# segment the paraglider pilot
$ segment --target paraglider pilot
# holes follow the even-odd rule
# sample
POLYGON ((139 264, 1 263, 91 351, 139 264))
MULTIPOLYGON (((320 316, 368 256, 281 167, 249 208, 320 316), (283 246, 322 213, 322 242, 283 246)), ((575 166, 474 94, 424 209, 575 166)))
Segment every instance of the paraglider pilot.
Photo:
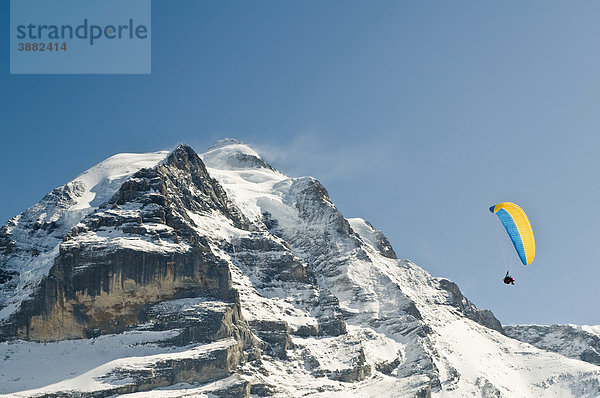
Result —
POLYGON ((508 270, 506 274, 506 275, 503 280, 504 283, 507 284, 513 284, 514 286, 514 279, 510 276, 508 270))

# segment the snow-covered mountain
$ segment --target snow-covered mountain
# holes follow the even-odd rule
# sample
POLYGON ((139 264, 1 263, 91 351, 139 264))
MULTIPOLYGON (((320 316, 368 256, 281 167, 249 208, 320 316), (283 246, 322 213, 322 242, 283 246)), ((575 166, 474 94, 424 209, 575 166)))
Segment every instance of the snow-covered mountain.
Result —
POLYGON ((537 343, 554 332, 525 329, 503 327, 490 311, 481 310, 462 295, 457 285, 447 279, 434 277, 410 261, 398 259, 387 238, 366 221, 359 218, 346 219, 333 204, 323 186, 312 177, 289 178, 265 162, 253 149, 233 139, 221 140, 200 156, 184 144, 173 151, 139 155, 116 155, 46 196, 43 200, 6 224, 0 232, 0 337, 0 392, 17 396, 110 396, 121 393, 136 396, 267 396, 496 397, 572 396, 591 397, 600 396, 600 367, 582 353, 597 342, 592 339, 569 352, 555 344, 537 343))
POLYGON ((567 357, 582 360, 596 365, 600 365, 600 326, 576 325, 516 325, 514 326, 505 326, 504 331, 507 336, 523 341, 542 349, 559 353, 567 357))

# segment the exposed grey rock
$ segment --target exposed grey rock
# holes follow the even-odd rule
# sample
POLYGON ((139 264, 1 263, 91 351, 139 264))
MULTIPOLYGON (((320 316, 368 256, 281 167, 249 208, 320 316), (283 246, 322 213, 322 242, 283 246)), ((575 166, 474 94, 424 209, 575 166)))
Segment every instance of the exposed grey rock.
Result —
MULTIPOLYGON (((161 359, 147 364, 142 367, 127 367, 117 368, 97 380, 122 380, 121 386, 89 392, 71 391, 62 391, 37 395, 38 397, 51 398, 75 397, 88 398, 101 398, 124 394, 153 390, 157 388, 170 386, 180 383, 203 383, 226 378, 232 374, 241 361, 240 356, 242 352, 236 344, 223 348, 217 348, 202 354, 191 357, 161 359)), ((248 397, 250 384, 240 379, 237 383, 228 384, 226 388, 210 392, 220 397, 248 397)))
POLYGON ((364 222, 368 225, 375 231, 374 233, 376 242, 376 249, 383 255, 388 258, 397 259, 396 254, 391 244, 387 238, 382 231, 375 229, 372 224, 367 221, 364 222))
POLYGON ((261 282, 266 286, 276 281, 287 282, 296 282, 315 285, 316 281, 314 276, 300 259, 293 254, 289 247, 285 245, 282 241, 274 239, 272 235, 265 233, 256 232, 233 243, 235 244, 228 248, 231 254, 239 261, 261 272, 261 282))
POLYGON ((417 392, 417 393, 415 396, 415 398, 431 398, 431 395, 432 391, 431 386, 427 386, 427 387, 417 392))
POLYGON ((19 273, 15 271, 5 270, 0 270, 0 284, 4 284, 8 282, 19 275, 19 273))
POLYGON ((274 396, 277 391, 277 389, 273 386, 263 383, 255 383, 251 384, 250 392, 252 396, 265 397, 274 396))
MULTIPOLYGON (((313 178, 301 178, 294 180, 290 188, 290 194, 294 196, 295 200, 295 205, 298 210, 299 216, 302 219, 308 224, 312 223, 318 225, 325 221, 327 228, 321 230, 324 234, 332 231, 344 235, 355 235, 348 222, 333 204, 326 189, 320 182, 313 178)), ((322 241, 321 244, 328 242, 322 241)))
POLYGON ((319 296, 318 306, 314 312, 317 316, 319 329, 319 335, 323 335, 338 336, 346 333, 347 330, 343 315, 339 306, 339 300, 330 292, 326 290, 322 290, 319 296))
POLYGON ((289 290, 291 295, 299 295, 303 298, 295 303, 299 308, 310 313, 317 318, 318 323, 317 327, 309 326, 304 326, 294 331, 294 334, 306 336, 313 335, 328 335, 335 336, 346 333, 346 325, 336 297, 319 285, 315 276, 309 265, 295 255, 289 244, 266 232, 254 232, 246 237, 233 241, 232 245, 225 247, 230 255, 252 276, 257 289, 267 295, 273 295, 275 291, 279 292, 289 290))
POLYGON ((477 381, 477 385, 482 388, 481 389, 482 393, 482 397, 491 398, 500 398, 502 397, 502 393, 488 380, 484 378, 478 378, 477 381))
MULTIPOLYGON (((81 395, 86 396, 105 396, 146 390, 182 382, 203 382, 225 378, 246 359, 259 359, 258 344, 241 314, 238 292, 233 289, 228 264, 213 253, 207 237, 198 232, 189 214, 220 213, 240 230, 249 229, 249 222, 230 201, 218 182, 210 177, 200 159, 189 147, 180 146, 158 167, 141 170, 125 181, 114 196, 69 232, 59 232, 65 237, 49 274, 42 282, 32 298, 24 302, 1 328, 2 337, 42 341, 52 341, 71 338, 88 338, 104 334, 115 334, 145 324, 145 329, 160 331, 179 330, 178 336, 161 343, 179 346, 213 342, 228 338, 236 342, 225 349, 218 349, 200 358, 183 358, 152 362, 151 369, 117 369, 104 376, 109 379, 134 380, 120 387, 81 395)), ((248 396, 249 387, 247 383, 228 392, 222 392, 221 396, 248 396)), ((61 203, 58 191, 49 197, 61 203)), ((72 201, 65 200, 61 210, 71 205, 72 201)), ((72 394, 66 392, 53 394, 57 396, 72 394)), ((51 224, 39 228, 54 228, 51 224)))
POLYGON ((403 358, 397 357, 395 360, 387 362, 382 362, 375 364, 376 366, 376 370, 382 373, 387 375, 391 375, 394 370, 401 364, 403 358))
POLYGON ((304 367, 313 377, 325 377, 329 379, 349 383, 353 383, 362 381, 371 376, 371 367, 366 360, 364 349, 360 344, 360 342, 346 336, 343 336, 330 342, 337 348, 340 343, 344 346, 345 355, 337 358, 335 368, 329 368, 326 361, 319 357, 314 355, 310 349, 299 347, 301 348, 300 355, 302 359, 304 367))
POLYGON ((34 298, 23 303, 20 311, 13 315, 3 330, 5 337, 16 336, 20 338, 47 341, 69 338, 78 338, 98 333, 104 334, 121 332, 137 324, 144 318, 143 309, 149 303, 183 297, 209 296, 235 303, 235 295, 230 289, 230 282, 226 265, 218 261, 200 248, 191 248, 187 253, 156 254, 127 249, 110 252, 94 251, 79 247, 72 247, 62 253, 57 259, 49 277, 44 280, 34 298))
POLYGON ((353 359, 353 366, 349 369, 337 370, 331 373, 329 376, 331 379, 338 380, 344 382, 356 382, 364 380, 371 375, 371 366, 366 363, 366 359, 364 354, 364 350, 361 346, 358 357, 353 359))
POLYGON ((319 332, 319 328, 315 325, 302 325, 292 332, 295 336, 303 337, 318 336, 319 332))
POLYGON ((294 345, 291 338, 290 329, 287 323, 288 322, 271 320, 255 320, 249 322, 249 326, 255 334, 269 345, 269 354, 281 359, 287 359, 287 350, 294 348, 294 345))
MULTIPOLYGON (((205 391, 209 392, 213 395, 219 398, 250 398, 251 390, 253 386, 250 382, 242 378, 238 378, 233 382, 231 382, 222 388, 210 389, 212 390, 206 389, 205 391)), ((229 378, 235 377, 234 375, 229 378)))
POLYGON ((497 320, 492 312, 488 310, 482 310, 478 308, 465 297, 462 294, 456 284, 446 279, 441 278, 438 280, 441 288, 450 293, 449 300, 449 304, 455 307, 468 318, 482 325, 495 330, 501 333, 504 333, 501 323, 497 320))
POLYGON ((165 301, 151 307, 145 311, 142 327, 145 330, 161 331, 178 330, 177 336, 162 342, 164 345, 175 346, 186 346, 196 343, 208 343, 228 338, 234 338, 239 346, 243 348, 249 359, 258 359, 260 355, 257 343, 241 314, 236 290, 230 290, 233 297, 226 301, 219 301, 212 298, 199 297, 165 301))
POLYGON ((87 170, 72 181, 52 191, 39 202, 6 223, 0 230, 0 272, 3 276, 0 285, 0 322, 4 320, 18 309, 22 301, 33 294, 43 278, 47 276, 59 251, 58 247, 69 230, 99 205, 107 201, 132 174, 144 166, 154 165, 166 156, 166 151, 144 154, 122 154, 113 156, 87 170))

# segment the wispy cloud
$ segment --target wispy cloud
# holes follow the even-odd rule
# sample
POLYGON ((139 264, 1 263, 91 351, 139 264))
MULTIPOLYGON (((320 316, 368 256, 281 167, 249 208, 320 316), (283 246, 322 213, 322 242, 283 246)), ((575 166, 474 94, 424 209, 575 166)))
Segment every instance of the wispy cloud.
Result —
POLYGON ((383 167, 389 167, 394 157, 394 148, 385 147, 385 144, 379 141, 367 142, 348 142, 328 140, 315 134, 304 134, 295 137, 288 145, 280 145, 253 143, 252 147, 256 149, 266 161, 278 169, 292 176, 311 175, 321 180, 342 179, 355 178, 362 175, 369 174, 383 167))

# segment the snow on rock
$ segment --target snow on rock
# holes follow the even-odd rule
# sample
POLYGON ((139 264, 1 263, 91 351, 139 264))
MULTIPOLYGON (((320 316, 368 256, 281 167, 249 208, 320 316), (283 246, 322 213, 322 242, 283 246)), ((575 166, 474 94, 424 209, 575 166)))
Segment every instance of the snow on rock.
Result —
POLYGON ((366 220, 359 218, 349 218, 348 221, 353 229, 361 238, 366 243, 370 245, 377 250, 384 256, 392 258, 396 258, 396 255, 390 243, 381 231, 377 230, 366 220))
POLYGON ((273 211, 278 219, 285 219, 288 211, 287 217, 293 218, 294 214, 282 203, 283 193, 276 186, 284 185, 290 181, 288 177, 270 167, 262 167, 262 160, 257 153, 247 146, 236 141, 224 140, 214 146, 201 156, 210 174, 219 181, 226 191, 230 199, 234 200, 246 216, 253 221, 263 219, 263 208, 273 211), (239 156, 255 159, 255 162, 245 162, 244 167, 240 167, 239 156))
POLYGON ((538 348, 549 351, 558 353, 569 358, 579 359, 596 365, 600 365, 600 326, 554 325, 549 326, 541 325, 516 325, 514 326, 505 326, 504 329, 507 335, 513 338, 530 344, 538 348))
POLYGON ((72 183, 80 183, 85 189, 74 205, 69 209, 70 211, 83 210, 91 208, 96 208, 101 204, 108 200, 120 187, 123 182, 137 171, 143 168, 152 168, 165 159, 169 152, 167 151, 160 151, 151 153, 137 154, 129 153, 119 154, 112 156, 86 171, 73 180, 72 183))
MULTIPOLYGON (((73 378, 68 379, 36 389, 15 392, 11 396, 18 397, 34 396, 40 394, 51 394, 68 395, 66 394, 106 391, 117 393, 128 392, 129 386, 139 382, 133 377, 123 378, 122 375, 132 375, 138 373, 148 373, 150 384, 155 372, 168 370, 172 363, 185 361, 190 363, 190 373, 194 372, 194 363, 212 362, 211 357, 216 352, 224 352, 238 343, 233 339, 225 339, 217 342, 197 346, 176 351, 162 350, 167 352, 149 355, 124 357, 107 362, 73 378)), ((217 376, 219 369, 208 367, 204 370, 208 376, 209 369, 217 376)), ((78 361, 77 357, 73 358, 78 361)))
POLYGON ((263 160, 260 155, 248 146, 234 139, 223 139, 211 146, 207 152, 202 155, 202 159, 207 164, 211 164, 211 167, 217 168, 221 167, 227 169, 233 169, 242 170, 247 169, 262 168, 273 171, 274 169, 263 160))
POLYGON ((250 392, 250 383, 239 375, 235 374, 217 381, 205 384, 200 387, 186 383, 178 383, 169 387, 159 388, 155 390, 122 395, 120 397, 129 398, 177 398, 184 397, 207 398, 226 396, 237 396, 241 397, 248 396, 250 392))
POLYGON ((101 336, 95 339, 68 340, 50 343, 38 343, 19 340, 0 343, 0 355, 3 359, 0 363, 0 394, 4 394, 33 389, 55 384, 63 380, 70 379, 106 363, 125 357, 137 357, 173 351, 175 347, 161 347, 158 342, 177 335, 178 331, 150 331, 140 330, 114 335, 101 336), (33 365, 35 370, 31 372, 33 365))
POLYGON ((88 214, 110 198, 120 187, 122 182, 142 168, 154 167, 168 155, 167 151, 140 154, 118 154, 109 158, 86 171, 70 182, 50 192, 39 202, 7 222, 0 230, 0 321, 7 318, 19 307, 20 303, 29 296, 42 278, 47 275, 58 252, 58 247, 67 233, 88 214))

